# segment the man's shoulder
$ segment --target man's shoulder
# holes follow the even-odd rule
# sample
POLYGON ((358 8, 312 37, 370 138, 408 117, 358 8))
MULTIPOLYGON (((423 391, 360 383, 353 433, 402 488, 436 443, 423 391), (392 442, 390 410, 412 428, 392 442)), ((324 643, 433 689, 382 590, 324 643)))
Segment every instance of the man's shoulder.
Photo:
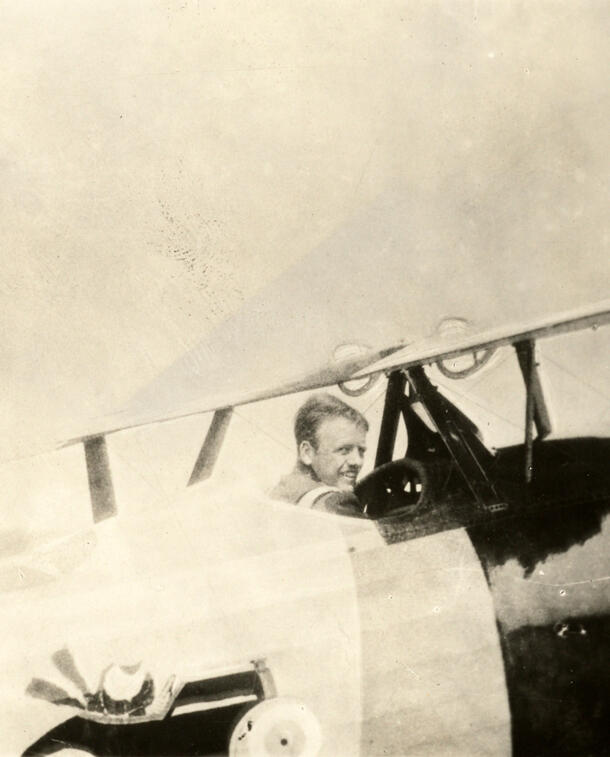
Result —
POLYGON ((351 517, 358 517, 363 518, 367 517, 362 510, 362 505, 354 493, 344 491, 340 491, 335 489, 321 493, 320 497, 316 499, 312 506, 315 509, 335 514, 343 515, 351 517))
POLYGON ((272 498, 281 500, 295 504, 300 504, 310 508, 336 514, 348 515, 352 517, 364 517, 360 502, 354 493, 341 491, 335 487, 327 486, 306 473, 296 468, 290 473, 282 477, 278 483, 269 493, 272 498))
POLYGON ((320 482, 317 481, 305 472, 298 469, 295 469, 288 474, 282 477, 276 486, 270 492, 271 498, 287 501, 295 504, 308 492, 320 486, 320 482))

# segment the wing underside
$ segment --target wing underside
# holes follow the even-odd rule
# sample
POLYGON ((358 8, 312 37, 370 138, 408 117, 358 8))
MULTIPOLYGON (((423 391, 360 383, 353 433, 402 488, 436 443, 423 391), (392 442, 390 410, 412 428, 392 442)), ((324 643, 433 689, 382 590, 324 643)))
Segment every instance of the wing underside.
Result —
POLYGON ((598 328, 610 322, 610 300, 570 312, 563 313, 516 325, 504 325, 483 330, 472 328, 465 322, 459 322, 459 328, 446 334, 441 323, 435 334, 407 345, 400 344, 369 352, 363 356, 342 361, 330 360, 311 373, 279 383, 270 382, 268 386, 253 389, 246 386, 240 390, 205 395, 187 404, 183 404, 177 399, 174 406, 162 412, 148 412, 139 408, 101 419, 87 431, 64 442, 63 446, 145 425, 174 420, 192 415, 215 411, 304 391, 313 390, 377 373, 439 362, 456 356, 553 336, 572 331, 598 328))

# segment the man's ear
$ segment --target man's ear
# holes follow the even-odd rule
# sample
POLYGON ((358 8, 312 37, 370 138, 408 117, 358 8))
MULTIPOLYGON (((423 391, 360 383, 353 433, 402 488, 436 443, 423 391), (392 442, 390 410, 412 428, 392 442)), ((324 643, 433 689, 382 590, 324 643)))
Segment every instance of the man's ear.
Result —
POLYGON ((311 466, 313 459, 314 449, 311 443, 306 440, 302 440, 299 445, 298 450, 299 461, 303 464, 307 466, 311 466))

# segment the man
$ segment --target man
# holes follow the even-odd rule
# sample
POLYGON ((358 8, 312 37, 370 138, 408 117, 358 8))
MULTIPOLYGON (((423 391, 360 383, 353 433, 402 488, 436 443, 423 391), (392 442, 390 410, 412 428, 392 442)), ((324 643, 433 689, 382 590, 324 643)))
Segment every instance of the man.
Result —
POLYGON ((272 497, 303 506, 355 517, 365 517, 360 503, 352 491, 363 462, 368 421, 361 413, 334 396, 325 393, 311 396, 297 412, 294 429, 297 447, 297 460, 294 471, 283 477, 271 493, 272 497))

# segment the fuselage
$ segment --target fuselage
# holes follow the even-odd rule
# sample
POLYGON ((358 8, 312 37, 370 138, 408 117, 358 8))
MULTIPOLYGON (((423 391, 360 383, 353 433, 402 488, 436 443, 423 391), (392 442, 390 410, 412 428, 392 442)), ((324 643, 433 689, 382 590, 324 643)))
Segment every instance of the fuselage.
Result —
MULTIPOLYGON (((225 747, 241 708, 195 711, 140 725, 92 722, 83 711, 30 696, 32 679, 42 679, 67 690, 76 699, 84 697, 53 661, 57 652, 68 649, 90 693, 95 691, 107 666, 141 664, 159 691, 172 676, 192 682, 218 671, 264 659, 278 697, 296 698, 307 706, 320 724, 324 755, 602 753, 605 740, 607 678, 602 663, 607 650, 607 621, 610 605, 607 576, 608 523, 603 464, 608 448, 604 440, 559 440, 537 451, 540 470, 550 470, 548 485, 539 475, 536 490, 501 512, 482 512, 468 502, 468 493, 458 478, 437 493, 437 500, 421 516, 357 520, 306 510, 238 490, 224 491, 202 483, 169 509, 113 518, 34 551, 13 555, 3 567, 5 615, 2 746, 15 755, 53 738, 89 748, 97 754, 166 753, 180 742, 181 753, 213 753, 225 747), (567 459, 558 475, 557 459, 567 459)), ((513 481, 523 452, 515 447, 497 454, 498 469, 513 481)))

